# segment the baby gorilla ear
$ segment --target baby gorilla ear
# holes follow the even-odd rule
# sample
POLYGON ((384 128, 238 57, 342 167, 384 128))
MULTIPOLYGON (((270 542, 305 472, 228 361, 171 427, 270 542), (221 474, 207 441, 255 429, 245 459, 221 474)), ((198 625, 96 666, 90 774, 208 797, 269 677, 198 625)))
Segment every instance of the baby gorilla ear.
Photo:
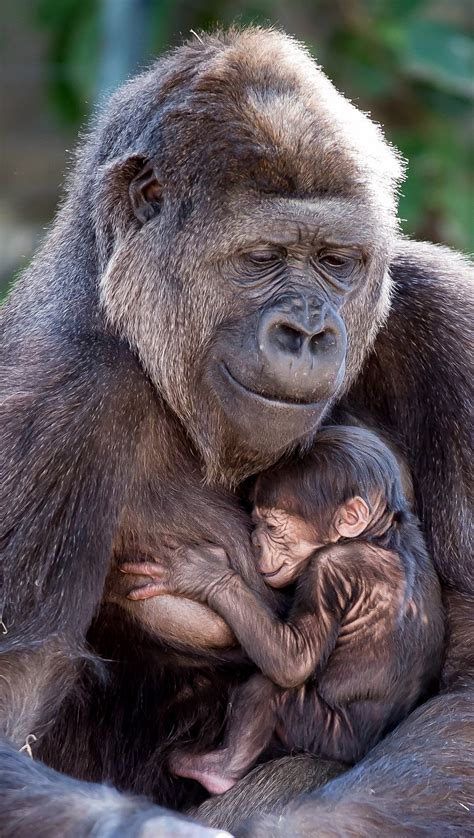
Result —
POLYGON ((160 212, 162 199, 163 188, 157 177, 153 166, 151 162, 147 163, 130 183, 129 192, 131 204, 135 215, 140 222, 144 223, 148 221, 160 212))
POLYGON ((369 524, 370 516, 370 511, 366 502, 361 497, 357 496, 349 500, 338 509, 335 518, 334 527, 341 538, 353 538, 363 533, 369 524))

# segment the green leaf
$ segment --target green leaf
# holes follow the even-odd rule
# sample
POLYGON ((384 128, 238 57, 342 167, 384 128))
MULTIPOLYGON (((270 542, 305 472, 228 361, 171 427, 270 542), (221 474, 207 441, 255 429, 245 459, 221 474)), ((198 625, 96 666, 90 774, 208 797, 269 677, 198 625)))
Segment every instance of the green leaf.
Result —
POLYGON ((416 20, 408 23, 405 35, 405 54, 406 68, 413 76, 427 80, 440 87, 465 96, 474 97, 473 60, 474 56, 474 40, 451 26, 433 21, 416 20))

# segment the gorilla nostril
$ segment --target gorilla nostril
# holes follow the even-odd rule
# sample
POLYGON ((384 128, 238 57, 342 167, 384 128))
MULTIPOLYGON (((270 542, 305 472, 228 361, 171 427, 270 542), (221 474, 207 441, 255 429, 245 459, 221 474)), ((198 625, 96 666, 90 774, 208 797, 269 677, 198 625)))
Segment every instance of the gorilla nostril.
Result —
POLYGON ((309 345, 310 351, 313 353, 317 353, 322 351, 326 351, 334 347, 336 340, 336 336, 332 329, 326 329, 312 336, 309 345))
POLYGON ((293 354, 297 354, 300 352, 304 338, 302 333, 297 329, 287 324, 280 323, 275 326, 273 338, 276 344, 282 350, 293 354))

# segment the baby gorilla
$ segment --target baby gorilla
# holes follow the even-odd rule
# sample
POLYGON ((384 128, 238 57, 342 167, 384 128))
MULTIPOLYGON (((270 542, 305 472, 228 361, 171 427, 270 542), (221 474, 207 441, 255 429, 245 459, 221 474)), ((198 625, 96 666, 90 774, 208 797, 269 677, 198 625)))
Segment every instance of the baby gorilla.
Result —
POLYGON ((289 751, 302 751, 349 763, 357 762, 386 732, 395 726, 434 685, 440 670, 444 627, 439 584, 414 515, 410 511, 402 490, 399 468, 394 455, 376 434, 356 427, 332 426, 319 431, 312 452, 301 462, 292 462, 265 472, 257 480, 254 491, 254 544, 257 564, 268 585, 281 588, 297 582, 288 620, 278 620, 228 565, 225 556, 214 548, 186 550, 170 569, 153 564, 125 565, 124 571, 152 576, 155 582, 130 592, 132 600, 172 592, 197 597, 223 617, 262 674, 257 674, 237 690, 230 707, 224 746, 204 755, 176 754, 170 763, 174 773, 199 780, 212 794, 225 791, 247 772, 276 734, 289 751))

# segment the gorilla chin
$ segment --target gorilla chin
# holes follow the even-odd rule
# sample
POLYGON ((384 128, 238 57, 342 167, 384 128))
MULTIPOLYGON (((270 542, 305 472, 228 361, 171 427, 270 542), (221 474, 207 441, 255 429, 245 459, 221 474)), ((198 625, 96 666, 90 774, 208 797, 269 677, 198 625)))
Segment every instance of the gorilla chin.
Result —
POLYGON ((250 440, 252 450, 258 450, 261 457, 276 456, 283 452, 296 442, 305 440, 316 431, 323 417, 333 400, 344 378, 346 361, 342 358, 340 364, 330 377, 326 375, 320 379, 316 379, 311 390, 313 400, 309 401, 283 395, 267 395, 254 389, 254 383, 248 385, 240 380, 233 373, 225 361, 215 362, 208 371, 207 382, 217 399, 235 440, 247 448, 250 440))

